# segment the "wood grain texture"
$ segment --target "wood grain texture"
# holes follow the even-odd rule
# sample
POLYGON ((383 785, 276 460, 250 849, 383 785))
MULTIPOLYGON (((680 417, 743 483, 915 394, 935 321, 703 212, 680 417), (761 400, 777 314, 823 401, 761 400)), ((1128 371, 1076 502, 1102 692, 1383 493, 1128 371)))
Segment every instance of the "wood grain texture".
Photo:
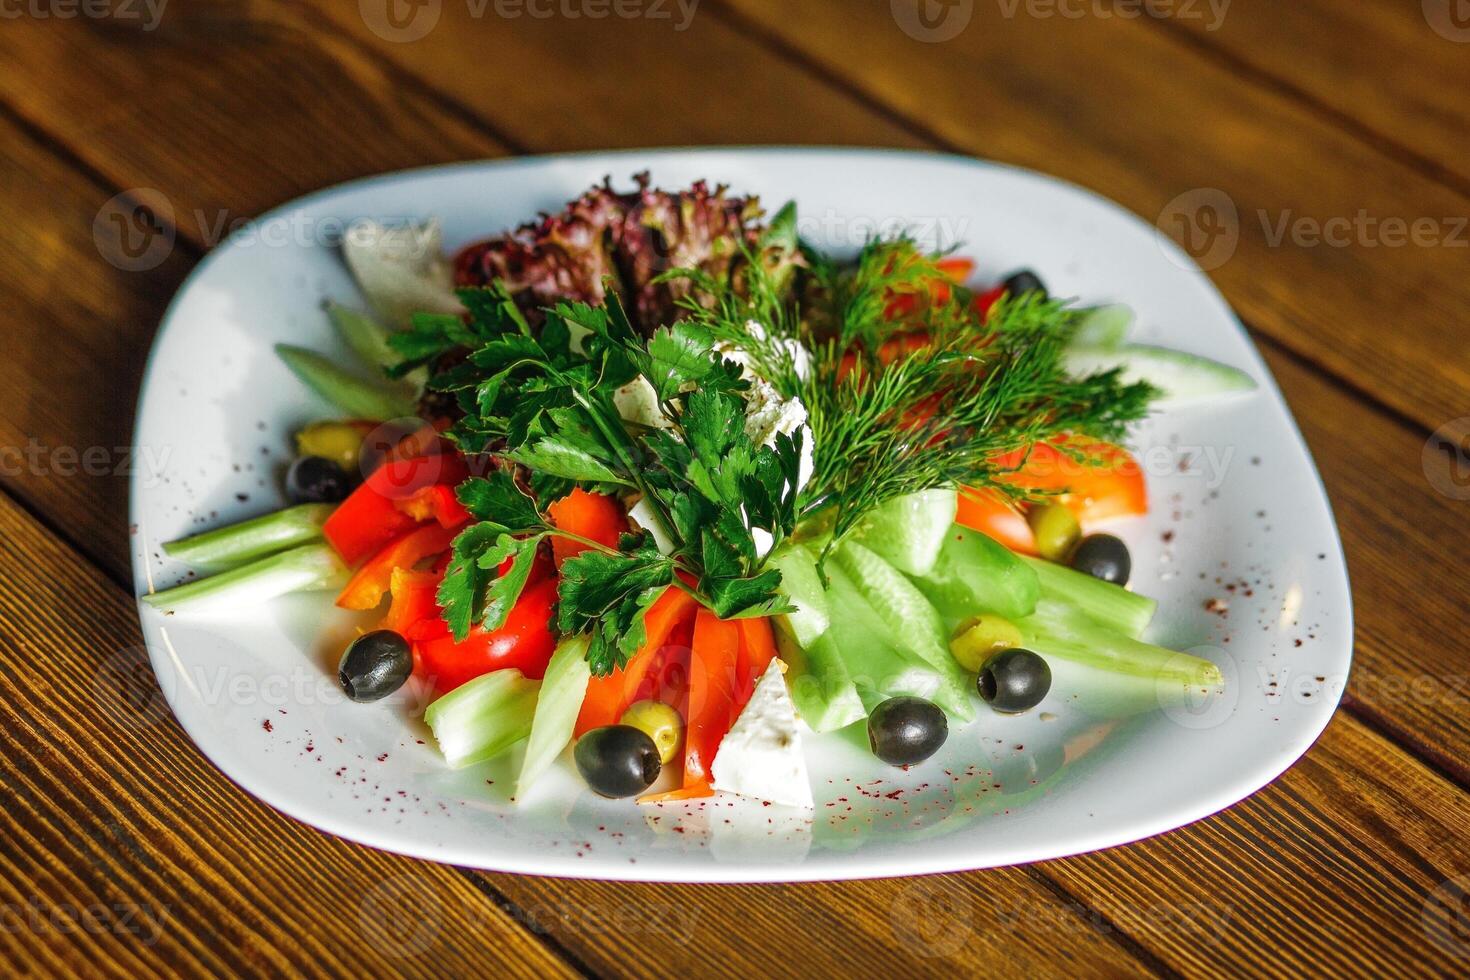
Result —
POLYGON ((1470 199, 1317 117, 1298 101, 1237 75, 1156 26, 1138 20, 1028 16, 1024 2, 1012 18, 994 4, 976 3, 971 23, 950 41, 923 44, 900 29, 886 2, 839 6, 817 0, 717 0, 716 10, 728 9, 869 102, 914 120, 939 145, 1052 173, 1103 193, 1179 237, 1183 218, 1198 255, 1215 265, 1212 275, 1247 322, 1431 431, 1466 412, 1463 393, 1470 385, 1462 312, 1470 302, 1470 199), (1388 219, 1429 222, 1420 239, 1440 243, 1426 248, 1384 233, 1388 219), (1237 220, 1224 207, 1204 208, 1225 196, 1237 220))
POLYGON ((1403 3, 1380 0, 1348 4, 1319 0, 1273 3, 1268 0, 1233 0, 1223 17, 1210 16, 1202 3, 1200 17, 1159 16, 1160 25, 1186 33, 1203 50, 1215 52, 1238 71, 1255 73, 1267 84, 1289 91, 1344 128, 1466 188, 1470 183, 1466 157, 1470 104, 1463 96, 1470 84, 1470 17, 1451 0, 1403 3))
POLYGON ((1461 976, 1470 943, 1440 901, 1457 894, 1444 883, 1470 872, 1465 829, 1470 826, 1470 796, 1442 779, 1426 778, 1413 758, 1341 713, 1311 752, 1271 786, 1210 819, 1129 847, 1047 863, 1043 872, 1185 976, 1461 976))
MULTIPOLYGON (((1344 964, 1340 936, 1393 934, 1388 951, 1443 965, 1417 927, 1417 902, 1438 879, 1458 871, 1450 847, 1464 848, 1461 796, 1351 719, 1341 719, 1326 742, 1270 791, 1213 820, 1147 844, 1040 868, 899 882, 747 888, 632 886, 487 876, 485 881, 584 965, 619 974, 650 966, 684 974, 715 964, 731 972, 795 973, 805 958, 825 969, 948 972, 962 965, 996 966, 1023 955, 1016 973, 1037 972, 1054 956, 1087 975, 1145 971, 1313 970, 1318 962, 1344 964), (1217 892, 1234 915, 1226 938, 1210 944, 1168 919, 1217 892), (634 909, 634 922, 654 923, 670 904, 689 914, 675 923, 621 938, 563 908, 634 909), (942 931, 923 932, 916 947, 907 909, 916 904, 944 924, 972 914, 958 946, 942 931), (1257 915, 1287 921, 1300 948, 1282 942, 1257 915), (742 939, 752 921, 779 939, 757 949, 742 939)), ((433 48, 432 90, 422 87, 409 44, 395 68, 379 68, 366 39, 320 41, 277 20, 252 27, 227 18, 181 25, 136 60, 139 40, 44 32, 0 35, 0 65, 50 76, 79 58, 98 64, 99 84, 81 73, 33 91, 0 77, 2 97, 115 187, 159 187, 181 212, 224 208, 239 216, 344 176, 450 156, 491 154, 508 142, 535 148, 624 144, 640 103, 671 134, 743 96, 737 79, 699 69, 725 52, 741 54, 746 71, 800 81, 801 74, 731 30, 706 33, 704 47, 657 49, 664 59, 683 57, 665 78, 684 81, 678 100, 645 90, 629 95, 620 115, 511 102, 523 93, 477 94, 470 78, 474 44, 433 48), (264 125, 251 123, 250 85, 271 86, 261 69, 304 73, 330 92, 317 107, 295 81, 278 85, 264 125), (189 93, 158 94, 174 75, 209 89, 219 119, 207 122, 189 93), (94 111, 110 99, 147 117, 147 131, 177 149, 128 147, 141 130, 121 111, 94 111), (321 145, 309 138, 315 126, 334 137, 321 145), (278 48, 306 63, 288 68, 278 48), (740 44, 709 47, 725 35, 740 44)), ((1452 581, 1434 595, 1419 595, 1403 568, 1447 568, 1434 528, 1463 529, 1463 511, 1431 497, 1413 474, 1423 436, 1364 406, 1292 360, 1267 351, 1319 455, 1347 537, 1359 600, 1360 664, 1379 678, 1453 680, 1456 603, 1463 605, 1452 581), (1375 468, 1387 472, 1391 493, 1376 493, 1375 468)), ((97 303, 144 314, 182 270, 109 277, 83 235, 59 235, 1 187, 0 211, 30 222, 27 241, 61 241, 52 263, 70 263, 21 312, 45 316, 84 284, 105 283, 97 303)), ((1442 691, 1406 707, 1361 684, 1361 671, 1354 692, 1407 735, 1463 758, 1465 732, 1442 691)), ((56 367, 37 355, 26 399, 46 400, 59 431, 83 440, 97 420, 96 402, 76 406, 50 382, 56 367)), ((82 481, 25 499, 59 529, 78 526, 85 505, 109 513, 106 488, 82 481)), ((762 95, 773 128, 821 130, 835 100, 826 86, 821 101, 762 95)), ((865 143, 911 131, 855 103, 830 125, 865 143)), ((170 798, 155 784, 123 783, 108 803, 136 822, 144 801, 170 798)), ((24 190, 79 180, 34 147, 15 152, 41 176, 24 190)), ((1090 152, 1124 188, 1129 148, 1125 135, 1090 152)), ((77 782, 108 777, 67 768, 41 751, 20 770, 33 781, 56 767, 77 782)), ((128 634, 108 617, 67 642, 79 650, 128 634)), ((224 786, 225 800, 199 804, 226 827, 249 799, 224 786)), ((350 848, 292 826, 307 844, 278 845, 283 853, 350 848)), ((537 962, 493 937, 481 943, 481 956, 537 962)), ((36 951, 38 968, 75 962, 60 944, 36 951)), ((263 945, 299 942, 280 924, 251 933, 263 945)), ((142 894, 192 896, 176 878, 162 877, 142 894)), ((1082 150, 1059 141, 1044 168, 1057 170, 1082 150)), ((34 860, 3 880, 30 881, 53 872, 34 860)), ((85 197, 110 189, 83 180, 72 206, 86 220, 85 197)), ((607 96, 595 78, 578 92, 579 106, 607 96)), ((183 923, 205 936, 218 905, 183 923)), ((71 853, 54 833, 27 851, 71 853)), ((193 754, 175 730, 157 751, 193 754)), ((184 237, 203 241, 205 224, 180 218, 184 237)), ((1161 147, 1145 142, 1132 158, 1156 163, 1161 147)), ((341 878, 324 891, 353 894, 364 885, 341 878)), ((87 758, 77 743, 62 743, 74 765, 87 758)), ((76 825, 89 840, 105 832, 84 820, 76 825)), ((554 51, 559 34, 547 29, 538 44, 554 51)), ((9 400, 0 407, 0 427, 14 410, 9 400)), ((30 558, 49 554, 21 539, 30 558)))
POLYGON ((566 966, 459 872, 347 844, 283 817, 239 790, 199 754, 167 709, 149 670, 133 600, 6 499, 0 496, 0 561, 8 580, 0 596, 0 680, 8 691, 0 703, 0 916, 0 957, 10 975, 225 975, 397 976, 406 964, 427 974, 459 978, 485 962, 484 949, 494 947, 502 972, 528 977, 567 975, 566 966))

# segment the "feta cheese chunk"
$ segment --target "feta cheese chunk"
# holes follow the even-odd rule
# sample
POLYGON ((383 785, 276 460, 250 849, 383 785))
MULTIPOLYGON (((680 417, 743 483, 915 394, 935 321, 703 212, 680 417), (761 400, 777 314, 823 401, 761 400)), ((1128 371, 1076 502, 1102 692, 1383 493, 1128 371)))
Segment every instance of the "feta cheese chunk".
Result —
POLYGON ((735 723, 722 741, 712 767, 713 789, 795 807, 814 808, 814 803, 794 705, 787 690, 783 674, 784 663, 773 659, 735 723))

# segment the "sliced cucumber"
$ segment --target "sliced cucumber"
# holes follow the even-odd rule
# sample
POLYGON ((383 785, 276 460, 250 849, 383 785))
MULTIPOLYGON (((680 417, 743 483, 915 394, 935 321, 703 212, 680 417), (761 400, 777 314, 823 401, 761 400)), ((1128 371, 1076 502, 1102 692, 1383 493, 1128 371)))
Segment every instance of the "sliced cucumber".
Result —
POLYGON ((588 639, 584 636, 574 636, 561 641, 549 661, 537 699, 528 743, 516 787, 515 797, 519 802, 534 782, 548 769, 572 738, 576 720, 584 700, 591 673, 586 658, 588 639))
POLYGON ((992 613, 1013 621, 1033 613, 1040 594, 1040 586, 1035 572, 1015 554, 986 535, 955 525, 946 536, 937 561, 928 574, 914 579, 914 585, 937 608, 948 630, 967 618, 984 613, 992 613))
POLYGON ((525 678, 518 669, 509 668, 494 671, 471 680, 430 704, 424 716, 449 767, 457 769, 495 757, 530 734, 541 682, 525 678))
POLYGON ((1136 639, 1141 637, 1155 614, 1158 604, 1155 600, 1058 564, 1040 559, 1023 557, 1023 561, 1033 569, 1039 580, 1042 595, 1076 608, 1106 628, 1116 630, 1136 639))
POLYGON ((816 569, 815 561, 810 552, 800 544, 786 543, 768 558, 768 563, 782 573, 781 591, 790 598, 797 609, 785 618, 797 643, 803 647, 811 646, 827 629, 830 621, 827 597, 816 569))
POLYGON ((901 649, 926 663, 942 676, 943 682, 935 697, 936 704, 950 714, 966 722, 974 717, 966 676, 946 645, 947 632, 939 612, 905 576, 874 553, 854 542, 847 542, 836 553, 837 564, 852 580, 861 596, 884 622, 895 644, 901 649))
POLYGON ((1074 347, 1065 354, 1068 372, 1078 375, 1088 375, 1120 367, 1125 383, 1148 382, 1163 393, 1154 404, 1161 407, 1178 407, 1197 403, 1225 395, 1253 391, 1257 383, 1245 372, 1196 355, 1148 345, 1127 345, 1113 349, 1094 347, 1074 347))
POLYGON ((816 732, 826 732, 838 730, 866 717, 866 712, 840 652, 825 633, 804 649, 796 642, 785 617, 776 619, 775 630, 779 656, 790 666, 786 682, 801 719, 816 732))
POLYGON ((1135 319, 1132 308, 1124 304, 1114 304, 1094 308, 1085 312, 1074 331, 1071 342, 1074 347, 1104 350, 1114 350, 1124 343, 1135 319))
POLYGON ((958 495, 954 489, 932 489, 886 501, 872 511, 855 537, 857 541, 906 574, 922 576, 933 567, 956 516, 958 495))

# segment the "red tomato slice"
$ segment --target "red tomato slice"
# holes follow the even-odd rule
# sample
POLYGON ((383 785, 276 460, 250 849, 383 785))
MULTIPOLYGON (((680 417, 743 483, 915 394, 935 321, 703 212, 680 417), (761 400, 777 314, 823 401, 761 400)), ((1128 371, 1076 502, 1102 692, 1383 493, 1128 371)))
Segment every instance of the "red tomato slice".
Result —
POLYGON ((445 634, 420 641, 416 646, 416 666, 440 693, 446 693, 483 674, 506 668, 517 668, 528 678, 541 679, 554 650, 556 638, 551 623, 557 596, 557 580, 548 579, 526 587, 503 626, 496 630, 473 629, 465 641, 456 643, 445 627, 445 634))

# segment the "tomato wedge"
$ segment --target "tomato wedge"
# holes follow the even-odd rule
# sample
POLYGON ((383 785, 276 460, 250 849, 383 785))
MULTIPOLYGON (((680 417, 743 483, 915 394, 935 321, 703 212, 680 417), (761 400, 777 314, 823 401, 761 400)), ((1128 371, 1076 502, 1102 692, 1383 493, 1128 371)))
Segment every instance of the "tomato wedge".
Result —
POLYGON ((691 654, 689 703, 686 727, 684 789, 707 786, 712 778, 710 769, 721 742, 734 720, 735 702, 734 682, 736 677, 741 631, 737 621, 720 620, 711 610, 700 608, 696 614, 691 654))
POLYGON ((1014 551, 1034 555, 1038 554, 1034 537, 1023 513, 1002 494, 990 488, 963 489, 959 494, 955 521, 960 525, 987 535, 1014 551))
POLYGON ((555 647, 555 637, 551 623, 557 596, 556 579, 546 579, 527 586, 502 627, 496 630, 473 629, 463 642, 456 642, 445 625, 439 635, 419 641, 415 646, 416 666, 440 693, 446 693, 481 675, 504 668, 516 668, 529 678, 542 679, 555 647))
POLYGON ((739 645, 735 679, 733 724, 734 718, 749 700, 757 683, 777 654, 774 636, 769 618, 752 618, 736 620, 739 631, 739 645))
POLYGON ((1079 439, 1067 439, 1063 444, 1071 451, 1083 454, 1080 460, 1053 445, 1042 443, 1033 447, 1029 455, 1022 449, 997 459, 997 464, 1005 468, 1021 466, 1019 471, 1004 478, 1011 485, 1037 490, 1064 491, 1057 500, 1072 510, 1084 526, 1115 518, 1145 515, 1148 511, 1147 487, 1141 467, 1127 450, 1109 443, 1079 439))

